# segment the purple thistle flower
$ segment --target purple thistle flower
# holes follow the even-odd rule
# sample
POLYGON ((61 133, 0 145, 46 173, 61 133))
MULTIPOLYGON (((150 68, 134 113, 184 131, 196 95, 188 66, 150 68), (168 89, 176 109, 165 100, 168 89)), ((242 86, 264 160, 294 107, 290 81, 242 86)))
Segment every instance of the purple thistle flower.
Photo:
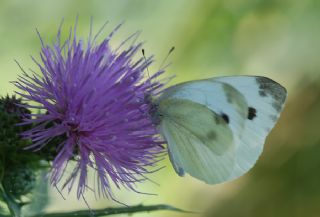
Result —
POLYGON ((66 174, 65 170, 69 161, 76 160, 76 165, 67 177, 66 182, 62 183, 62 188, 68 187, 69 192, 76 181, 78 182, 77 193, 78 199, 89 188, 87 172, 89 167, 94 168, 97 175, 94 191, 101 195, 114 199, 110 186, 111 181, 119 188, 123 186, 135 191, 135 183, 146 179, 145 174, 151 172, 148 168, 155 166, 159 159, 160 154, 165 152, 162 146, 163 141, 157 136, 157 132, 148 114, 149 104, 145 96, 157 95, 163 84, 154 80, 165 70, 161 70, 145 80, 144 73, 152 62, 152 56, 146 59, 142 57, 135 62, 133 58, 137 51, 141 50, 142 43, 127 45, 138 34, 133 34, 115 49, 110 47, 110 40, 120 25, 100 43, 96 43, 96 39, 99 33, 94 37, 90 36, 86 43, 77 39, 75 29, 63 43, 60 38, 61 26, 58 32, 56 42, 51 46, 46 46, 39 34, 42 45, 42 49, 40 53, 41 62, 34 60, 41 72, 41 76, 34 72, 31 76, 24 71, 15 84, 22 92, 16 92, 26 100, 37 104, 21 105, 30 108, 35 108, 43 111, 25 119, 23 124, 35 124, 32 129, 23 133, 24 138, 33 140, 33 144, 27 148, 38 151, 54 145, 55 154, 52 166, 50 181, 53 186, 57 186, 66 174), (51 142, 58 137, 59 144, 51 142))

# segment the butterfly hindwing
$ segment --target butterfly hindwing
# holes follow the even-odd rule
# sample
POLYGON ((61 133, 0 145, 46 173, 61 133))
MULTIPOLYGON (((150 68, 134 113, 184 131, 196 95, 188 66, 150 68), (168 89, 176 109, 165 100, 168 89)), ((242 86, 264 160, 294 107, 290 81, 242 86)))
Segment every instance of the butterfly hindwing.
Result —
POLYGON ((209 109, 215 112, 216 114, 221 116, 229 125, 233 132, 237 132, 234 137, 241 135, 242 128, 243 130, 245 120, 248 115, 248 106, 245 99, 243 95, 230 85, 216 81, 204 80, 199 81, 194 81, 182 83, 171 87, 165 90, 159 99, 160 103, 162 99, 183 99, 187 100, 204 105, 209 109))
POLYGON ((234 145, 232 131, 222 117, 209 109, 205 106, 188 100, 180 99, 164 99, 159 106, 158 111, 161 115, 161 121, 159 125, 159 130, 168 142, 168 146, 170 159, 176 171, 179 175, 183 175, 185 172, 210 184, 219 183, 227 179, 233 171, 234 165, 234 145))

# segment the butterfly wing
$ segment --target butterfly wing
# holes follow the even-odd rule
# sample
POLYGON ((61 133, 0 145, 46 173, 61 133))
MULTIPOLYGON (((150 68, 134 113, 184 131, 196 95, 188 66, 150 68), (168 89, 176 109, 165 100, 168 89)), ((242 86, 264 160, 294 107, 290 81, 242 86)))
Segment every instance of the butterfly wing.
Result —
MULTIPOLYGON (((282 86, 268 78, 253 76, 235 76, 233 77, 222 77, 204 80, 188 82, 176 85, 165 90, 156 103, 160 105, 159 114, 164 113, 162 120, 159 125, 160 131, 164 136, 168 143, 170 159, 178 174, 182 175, 184 170, 193 176, 210 183, 216 183, 233 179, 243 174, 252 168, 262 151, 266 137, 275 124, 283 107, 286 96, 286 91, 282 86), (196 171, 190 172, 190 163, 199 163, 198 167, 206 164, 205 162, 216 158, 217 154, 202 159, 200 153, 195 157, 190 157, 194 152, 185 153, 184 149, 191 147, 195 148, 199 143, 194 140, 199 140, 197 134, 192 139, 188 138, 188 134, 182 126, 172 121, 176 113, 166 112, 167 107, 176 110, 170 105, 160 107, 163 102, 172 102, 172 100, 183 100, 204 106, 227 123, 226 128, 231 130, 232 134, 232 140, 235 153, 233 161, 229 160, 228 169, 220 178, 211 180, 203 176, 199 176, 196 171), (231 166, 234 170, 226 177, 231 166), (229 163, 234 162, 233 166, 229 163)), ((205 118, 198 118, 200 113, 195 111, 193 114, 194 118, 192 122, 188 121, 184 122, 184 126, 195 126, 195 124, 201 125, 205 118)), ((209 173, 210 167, 203 167, 203 170, 209 173)), ((181 119, 188 119, 181 112, 181 119)), ((225 163, 221 160, 220 167, 225 163)))
POLYGON ((236 146, 236 166, 232 176, 234 178, 238 177, 250 169, 255 163, 263 150, 263 145, 267 136, 277 121, 284 106, 284 104, 287 94, 286 89, 276 82, 266 77, 252 76, 232 76, 228 77, 221 77, 210 79, 211 81, 222 82, 230 85, 243 95, 248 105, 250 111, 246 120, 244 128, 242 132, 242 136, 239 142, 236 146))
POLYGON ((248 106, 246 100, 243 95, 230 85, 220 82, 208 80, 201 80, 197 81, 194 81, 182 83, 168 88, 166 89, 158 100, 158 104, 165 99, 182 99, 187 100, 204 105, 209 109, 219 115, 225 118, 227 122, 232 122, 229 126, 235 134, 235 138, 242 134, 241 133, 244 127, 245 121, 248 115, 248 106))
POLYGON ((234 148, 233 135, 231 130, 221 116, 212 111, 205 106, 188 100, 180 99, 166 99, 161 101, 158 110, 161 115, 161 122, 159 125, 159 129, 169 144, 168 146, 170 159, 177 173, 182 176, 185 172, 193 176, 210 184, 224 182, 234 170, 234 148))

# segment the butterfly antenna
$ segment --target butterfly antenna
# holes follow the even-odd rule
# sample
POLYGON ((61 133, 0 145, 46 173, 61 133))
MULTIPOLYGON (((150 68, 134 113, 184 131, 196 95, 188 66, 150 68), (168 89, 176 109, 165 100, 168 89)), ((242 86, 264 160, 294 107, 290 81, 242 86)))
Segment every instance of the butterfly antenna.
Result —
POLYGON ((148 63, 145 55, 145 51, 146 50, 142 49, 142 54, 146 64, 147 64, 147 72, 149 80, 150 80, 150 75, 148 67, 148 63))
POLYGON ((159 72, 161 70, 166 62, 170 55, 175 49, 174 45, 169 51, 166 56, 163 60, 158 70, 159 72))

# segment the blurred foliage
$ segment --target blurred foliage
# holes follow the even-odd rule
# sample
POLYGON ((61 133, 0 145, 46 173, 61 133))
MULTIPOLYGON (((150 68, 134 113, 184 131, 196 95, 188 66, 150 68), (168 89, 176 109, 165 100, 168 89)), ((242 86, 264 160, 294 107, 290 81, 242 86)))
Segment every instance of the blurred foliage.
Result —
POLYGON ((19 198, 24 195, 30 192, 33 186, 34 179, 34 175, 32 167, 37 167, 38 157, 28 152, 23 150, 29 142, 25 140, 21 140, 21 136, 19 134, 31 127, 27 126, 18 126, 15 124, 21 123, 23 118, 30 114, 30 111, 24 108, 20 108, 15 104, 21 103, 21 101, 14 96, 12 97, 7 96, 0 98, 0 182, 6 191, 11 193, 13 197, 19 198))
MULTIPOLYGON (((79 14, 78 35, 85 38, 89 31, 90 15, 94 18, 94 31, 107 20, 111 20, 104 37, 112 27, 124 20, 125 24, 113 42, 119 42, 138 29, 142 29, 141 40, 146 40, 145 48, 147 55, 154 53, 158 61, 150 68, 150 72, 155 71, 172 46, 177 47, 168 59, 174 63, 168 68, 167 75, 177 74, 172 83, 221 75, 244 74, 251 74, 267 76, 281 83, 288 89, 289 99, 278 124, 267 140, 264 153, 253 170, 238 180, 220 185, 209 186, 189 177, 181 178, 175 174, 168 161, 164 162, 168 167, 150 176, 161 186, 150 184, 140 184, 142 191, 157 193, 157 197, 131 194, 125 191, 118 194, 121 201, 131 204, 143 202, 147 204, 166 203, 188 210, 207 211, 203 214, 193 214, 189 216, 279 216, 283 217, 318 216, 320 199, 319 175, 320 163, 319 125, 320 79, 320 29, 319 25, 320 15, 320 0, 183 0, 111 0, 103 1, 99 0, 83 1, 71 0, 67 1, 61 0, 52 1, 48 0, 2 0, 0 4, 0 38, 1 94, 13 93, 14 87, 8 82, 15 79, 20 72, 12 59, 17 59, 26 68, 36 68, 27 55, 31 54, 38 58, 40 44, 33 29, 37 27, 46 41, 50 42, 54 38, 61 18, 65 18, 65 29, 74 24, 75 16, 79 14)), ((58 193, 52 191, 52 206, 47 209, 61 211, 79 206, 79 202, 75 199, 62 200, 58 193)), ((96 201, 92 196, 88 203, 95 208, 113 204, 109 201, 96 201)), ((167 213, 152 213, 153 217, 167 216, 167 213)), ((187 216, 180 213, 169 213, 174 217, 187 216)), ((135 214, 139 217, 151 214, 135 214)), ((84 209, 85 203, 81 202, 84 209)))
MULTIPOLYGON (((30 141, 22 139, 20 134, 24 131, 30 129, 31 126, 25 125, 16 125, 21 123, 23 119, 28 118, 30 111, 23 107, 19 107, 18 104, 23 104, 20 99, 18 99, 14 96, 8 96, 0 98, 0 194, 1 208, 2 208, 2 202, 6 203, 12 215, 19 216, 21 211, 21 207, 32 201, 34 194, 31 194, 36 187, 37 179, 36 179, 38 171, 47 166, 41 156, 29 150, 25 150, 26 145, 30 145, 30 141)), ((0 209, 0 214, 6 212, 5 209, 0 209)), ((39 181, 45 183, 43 178, 39 181)), ((3 207, 7 207, 4 204, 3 207)))

